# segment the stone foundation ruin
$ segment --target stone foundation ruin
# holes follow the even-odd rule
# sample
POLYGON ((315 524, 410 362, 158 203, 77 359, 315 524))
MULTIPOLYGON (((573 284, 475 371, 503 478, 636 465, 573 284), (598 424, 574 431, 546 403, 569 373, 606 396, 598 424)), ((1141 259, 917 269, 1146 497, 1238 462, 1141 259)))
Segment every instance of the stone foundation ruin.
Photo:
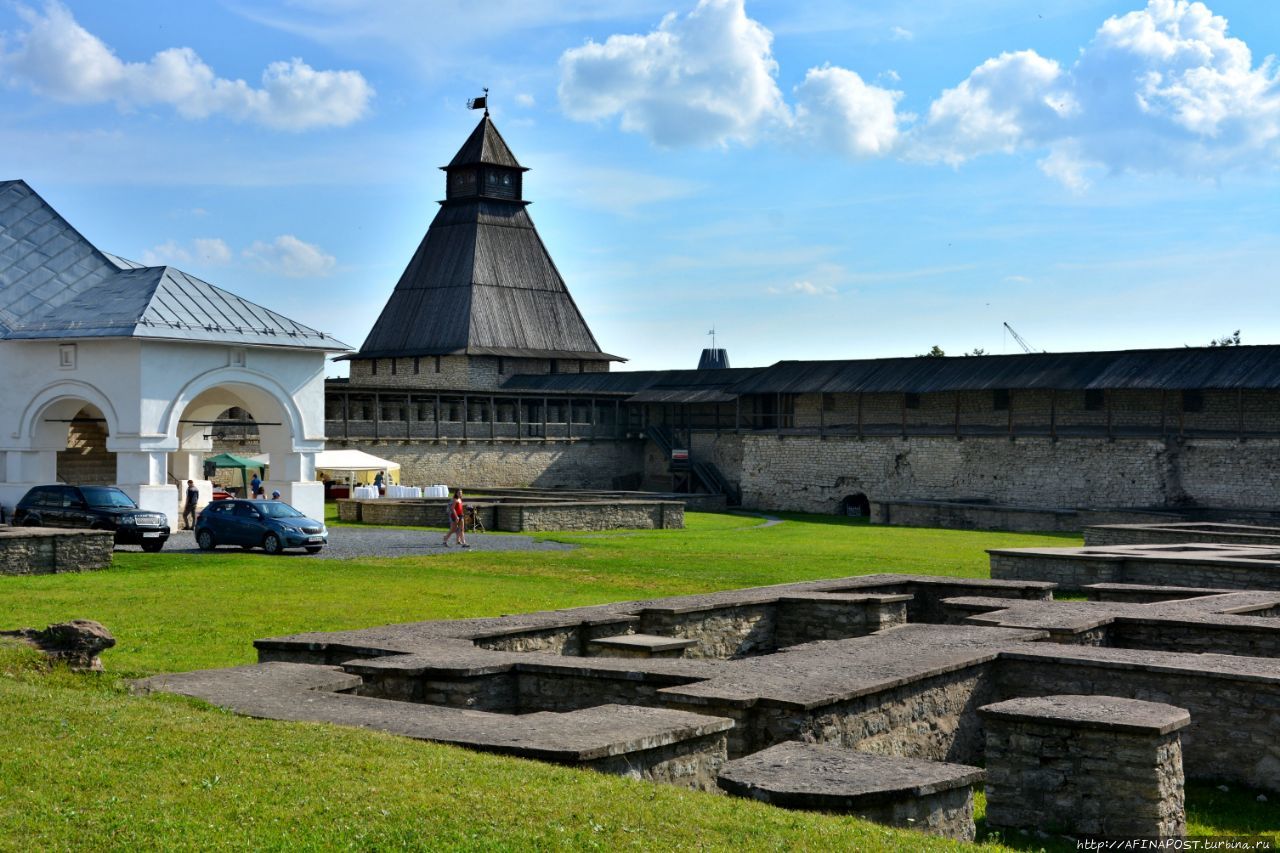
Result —
POLYGON ((1053 601, 1053 582, 880 574, 494 618, 424 622, 257 640, 258 665, 147 678, 139 688, 188 694, 254 717, 334 722, 707 790, 723 790, 788 807, 840 811, 962 839, 973 837, 972 788, 984 775, 997 792, 988 818, 1018 828, 1033 813, 1035 826, 1083 835, 1176 833, 1183 824, 1181 778, 1224 781, 1280 792, 1280 597, 1280 592, 1102 583, 1087 586, 1091 601, 1053 601), (1101 769, 1089 786, 1068 784, 1066 771, 1023 772, 1051 760, 1101 769), (1108 799, 1141 804, 1121 811, 1143 819, 1129 824, 1100 807, 1108 799), (1062 735, 1062 728, 1088 730, 1088 738, 1062 735), (1028 737, 1048 746, 1033 756, 1028 737))

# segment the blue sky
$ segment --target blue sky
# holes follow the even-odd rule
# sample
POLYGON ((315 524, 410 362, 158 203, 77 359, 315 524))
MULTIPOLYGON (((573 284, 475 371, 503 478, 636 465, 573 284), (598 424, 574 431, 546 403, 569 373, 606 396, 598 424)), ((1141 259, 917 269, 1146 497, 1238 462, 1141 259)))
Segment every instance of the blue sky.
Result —
POLYGON ((444 165, 479 118, 464 103, 489 85, 495 121, 529 172, 524 186, 536 224, 603 349, 628 357, 635 369, 692 367, 713 324, 736 367, 793 358, 850 358, 917 354, 937 343, 950 353, 1019 351, 1002 330, 1006 320, 1036 348, 1057 351, 1202 344, 1240 328, 1245 343, 1280 342, 1280 79, 1280 16, 1257 0, 1072 2, 1047 11, 1018 0, 817 2, 504 0, 483 3, 339 0, 169 3, 118 0, 106 3, 0 3, 0 179, 23 177, 98 246, 136 260, 173 264, 359 346, 437 209, 444 165))

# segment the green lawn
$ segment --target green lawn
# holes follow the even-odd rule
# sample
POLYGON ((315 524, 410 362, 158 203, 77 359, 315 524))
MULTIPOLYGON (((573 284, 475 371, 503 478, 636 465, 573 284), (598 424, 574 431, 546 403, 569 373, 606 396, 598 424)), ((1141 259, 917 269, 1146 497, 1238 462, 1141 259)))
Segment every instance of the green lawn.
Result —
MULTIPOLYGON (((845 818, 786 812, 746 802, 330 726, 254 721, 175 697, 130 697, 123 686, 128 676, 252 662, 254 637, 424 619, 470 617, 884 571, 984 576, 987 547, 1075 543, 1072 538, 865 526, 848 520, 793 515, 774 528, 742 516, 690 514, 688 530, 548 536, 579 546, 569 553, 453 553, 432 557, 337 561, 231 552, 195 555, 119 553, 111 572, 0 579, 0 627, 37 626, 76 617, 98 619, 114 632, 120 644, 104 656, 105 676, 44 671, 24 649, 0 647, 0 848, 64 847, 485 848, 941 849, 949 845, 845 818)), ((1190 802, 1201 827, 1234 832, 1276 830, 1280 825, 1250 793, 1207 788, 1190 802)))

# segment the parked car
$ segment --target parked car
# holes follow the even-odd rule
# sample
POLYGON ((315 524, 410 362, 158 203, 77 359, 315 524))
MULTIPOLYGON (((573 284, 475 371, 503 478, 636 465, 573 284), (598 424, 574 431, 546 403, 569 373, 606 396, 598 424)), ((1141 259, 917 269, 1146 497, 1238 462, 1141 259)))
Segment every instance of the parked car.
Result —
POLYGON ((211 502, 200 512, 195 525, 196 544, 203 550, 211 550, 220 545, 237 545, 247 549, 260 546, 268 553, 276 554, 287 548, 301 547, 311 554, 318 553, 327 543, 327 531, 323 522, 309 518, 288 504, 278 501, 234 499, 211 502))
POLYGON ((14 512, 14 525, 114 530, 116 544, 135 544, 150 552, 160 552, 170 535, 168 517, 163 513, 140 509, 128 495, 116 487, 100 486, 45 485, 31 488, 17 505, 14 512))

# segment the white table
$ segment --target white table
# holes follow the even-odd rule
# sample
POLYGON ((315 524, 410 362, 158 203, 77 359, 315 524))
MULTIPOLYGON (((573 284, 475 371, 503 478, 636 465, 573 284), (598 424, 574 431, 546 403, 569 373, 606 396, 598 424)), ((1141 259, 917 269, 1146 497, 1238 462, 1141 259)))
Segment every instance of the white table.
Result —
POLYGON ((414 487, 398 485, 388 485, 386 488, 386 497, 391 498, 423 498, 422 489, 419 487, 414 487))

